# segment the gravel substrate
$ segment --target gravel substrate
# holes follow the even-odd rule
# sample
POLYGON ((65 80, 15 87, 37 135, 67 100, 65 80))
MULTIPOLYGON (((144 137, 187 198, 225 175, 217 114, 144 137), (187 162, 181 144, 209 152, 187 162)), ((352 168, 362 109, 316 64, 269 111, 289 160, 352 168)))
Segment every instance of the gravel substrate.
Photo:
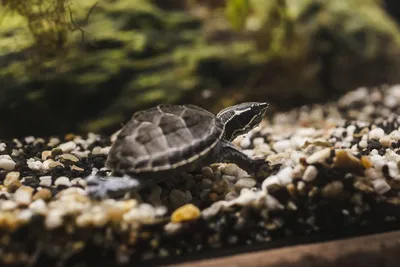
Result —
POLYGON ((251 157, 265 157, 270 164, 252 176, 233 164, 216 164, 202 168, 199 172, 171 178, 123 199, 90 200, 85 193, 86 182, 84 178, 91 174, 110 175, 104 164, 114 137, 91 134, 85 137, 71 135, 47 139, 28 137, 21 140, 0 141, 0 265, 27 264, 38 266, 49 263, 70 266, 84 266, 95 263, 125 263, 173 256, 228 247, 248 245, 291 237, 341 231, 349 227, 365 227, 398 221, 400 214, 400 117, 400 86, 383 86, 379 88, 360 88, 344 96, 334 103, 304 107, 275 115, 245 136, 236 139, 234 143, 251 157))

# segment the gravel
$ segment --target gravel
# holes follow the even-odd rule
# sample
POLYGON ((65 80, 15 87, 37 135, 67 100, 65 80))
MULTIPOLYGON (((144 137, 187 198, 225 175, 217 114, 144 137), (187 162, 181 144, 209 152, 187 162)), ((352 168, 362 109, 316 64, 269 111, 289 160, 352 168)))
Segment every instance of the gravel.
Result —
POLYGON ((41 257, 47 257, 54 265, 66 260, 79 262, 85 247, 98 248, 98 255, 117 255, 101 259, 123 263, 192 253, 229 246, 269 242, 294 235, 298 236, 335 230, 339 232, 347 227, 360 227, 397 221, 400 208, 400 115, 400 86, 384 86, 377 88, 360 88, 345 95, 336 102, 301 107, 287 112, 271 115, 258 127, 245 136, 238 137, 233 143, 247 155, 266 158, 270 165, 253 174, 247 173, 234 164, 216 163, 189 174, 168 179, 117 199, 91 200, 86 194, 86 177, 96 174, 105 177, 111 174, 104 164, 115 136, 103 136, 91 133, 86 136, 69 134, 52 138, 29 137, 11 140, 0 140, 0 236, 0 265, 13 264, 28 264, 35 256, 40 245, 46 247, 41 257))

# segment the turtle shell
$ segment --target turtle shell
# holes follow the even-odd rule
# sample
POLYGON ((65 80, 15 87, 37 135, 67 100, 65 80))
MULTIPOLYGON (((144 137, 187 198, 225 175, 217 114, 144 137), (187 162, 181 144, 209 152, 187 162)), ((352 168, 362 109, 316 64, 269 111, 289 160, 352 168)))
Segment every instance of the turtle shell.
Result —
POLYGON ((216 145, 222 136, 224 125, 215 115, 206 110, 194 105, 158 105, 160 106, 141 111, 135 113, 132 118, 121 130, 111 148, 106 164, 108 168, 120 173, 136 173, 155 172, 175 169, 193 162, 206 154, 216 145))

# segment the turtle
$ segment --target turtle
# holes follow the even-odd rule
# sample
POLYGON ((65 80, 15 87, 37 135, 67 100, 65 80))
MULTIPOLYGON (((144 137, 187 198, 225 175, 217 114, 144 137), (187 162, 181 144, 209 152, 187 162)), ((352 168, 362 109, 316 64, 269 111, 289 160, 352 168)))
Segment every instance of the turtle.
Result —
POLYGON ((87 178, 87 189, 90 196, 94 198, 100 198, 111 197, 117 194, 123 194, 144 187, 148 182, 163 179, 177 174, 191 172, 213 163, 234 163, 249 173, 253 172, 262 165, 266 163, 265 159, 252 159, 235 147, 232 142, 235 138, 248 132, 260 124, 269 106, 267 102, 244 102, 223 109, 216 115, 198 106, 191 104, 181 105, 163 104, 134 113, 132 117, 121 129, 111 146, 105 165, 112 173, 109 177, 102 177, 94 175, 87 178))

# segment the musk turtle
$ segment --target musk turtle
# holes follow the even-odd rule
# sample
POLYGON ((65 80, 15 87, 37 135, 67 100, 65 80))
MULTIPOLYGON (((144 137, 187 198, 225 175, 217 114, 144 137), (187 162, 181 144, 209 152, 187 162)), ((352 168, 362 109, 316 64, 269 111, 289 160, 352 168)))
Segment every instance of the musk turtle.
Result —
POLYGON ((259 125, 269 105, 263 102, 246 102, 225 108, 216 115, 200 107, 193 105, 161 105, 135 113, 131 119, 121 130, 111 148, 106 163, 106 167, 113 171, 113 176, 105 177, 92 176, 88 178, 88 194, 95 198, 102 198, 127 192, 144 186, 147 182, 161 179, 184 172, 190 172, 210 164, 220 162, 232 162, 248 172, 253 172, 256 168, 265 163, 265 159, 251 159, 235 147, 231 142, 238 136, 244 134, 259 125))

